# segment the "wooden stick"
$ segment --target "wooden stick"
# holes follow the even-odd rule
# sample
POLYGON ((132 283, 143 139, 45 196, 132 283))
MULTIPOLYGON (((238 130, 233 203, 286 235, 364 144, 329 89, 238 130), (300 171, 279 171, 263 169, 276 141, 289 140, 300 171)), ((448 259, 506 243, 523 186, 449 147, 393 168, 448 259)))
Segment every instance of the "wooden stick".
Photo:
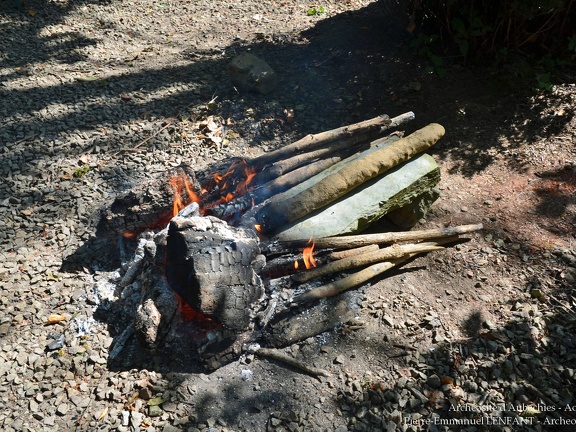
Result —
MULTIPOLYGON (((344 249, 364 246, 372 244, 388 244, 409 241, 419 241, 436 239, 469 233, 483 229, 483 225, 480 223, 445 228, 399 232, 393 232, 359 235, 328 237, 315 239, 315 247, 318 249, 330 248, 339 249, 344 249)), ((310 239, 273 242, 268 247, 272 250, 278 251, 287 249, 302 248, 306 246, 310 239)))
POLYGON ((363 157, 353 161, 338 171, 322 179, 314 185, 291 197, 281 200, 272 200, 256 213, 256 218, 264 233, 276 232, 284 226, 313 212, 331 203, 367 181, 408 160, 415 155, 424 151, 437 142, 444 134, 444 128, 438 124, 431 124, 408 136, 400 139, 388 146, 377 150, 363 157))
POLYGON ((305 372, 315 376, 322 376, 327 377, 330 375, 326 370, 307 365, 299 361, 276 349, 268 348, 260 348, 255 351, 255 354, 277 360, 299 369, 305 372))
POLYGON ((328 257, 333 260, 338 260, 358 255, 369 252, 373 252, 379 250, 379 246, 376 244, 372 244, 366 246, 339 251, 332 252, 328 257))
MULTIPOLYGON (((300 283, 306 282, 316 278, 339 272, 380 262, 392 260, 401 258, 405 255, 417 253, 424 253, 444 249, 439 243, 433 242, 427 243, 411 244, 401 245, 395 244, 389 247, 375 251, 354 256, 329 263, 323 266, 300 272, 292 276, 293 280, 300 283)), ((458 237, 451 237, 443 241, 447 243, 456 240, 458 237)))
POLYGON ((349 139, 347 140, 338 140, 327 144, 322 147, 312 151, 296 155, 286 159, 280 160, 265 168, 255 176, 251 184, 255 186, 259 186, 284 174, 291 172, 297 168, 334 154, 338 156, 340 160, 345 158, 357 152, 370 148, 370 142, 362 141, 357 142, 349 139))
POLYGON ((334 129, 316 134, 310 134, 295 142, 279 149, 256 158, 251 161, 251 166, 261 168, 268 164, 302 153, 315 149, 338 139, 349 139, 353 136, 357 135, 361 135, 363 140, 372 139, 376 137, 382 132, 382 128, 392 124, 390 118, 386 115, 382 115, 372 119, 334 129))
POLYGON ((374 264, 360 271, 349 276, 336 281, 310 290, 295 297, 292 301, 296 304, 301 304, 337 295, 351 288, 362 284, 392 268, 399 264, 404 262, 416 255, 416 252, 393 260, 374 264))

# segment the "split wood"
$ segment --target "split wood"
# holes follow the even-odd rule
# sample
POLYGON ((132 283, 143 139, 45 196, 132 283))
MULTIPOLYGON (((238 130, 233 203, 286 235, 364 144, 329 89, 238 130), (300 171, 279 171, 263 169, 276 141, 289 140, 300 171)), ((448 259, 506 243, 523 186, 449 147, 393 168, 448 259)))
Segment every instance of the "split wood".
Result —
POLYGON ((289 198, 273 199, 262 207, 256 214, 256 218, 263 232, 271 232, 311 213, 316 210, 326 206, 367 181, 410 159, 415 155, 424 151, 434 144, 444 135, 445 131, 441 125, 433 123, 389 145, 353 161, 338 171, 324 178, 312 186, 289 198))

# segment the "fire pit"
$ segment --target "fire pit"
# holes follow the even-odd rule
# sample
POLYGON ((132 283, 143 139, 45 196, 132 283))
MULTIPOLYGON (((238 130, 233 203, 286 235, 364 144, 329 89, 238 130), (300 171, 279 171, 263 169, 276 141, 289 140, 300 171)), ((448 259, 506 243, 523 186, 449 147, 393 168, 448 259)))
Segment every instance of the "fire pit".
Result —
MULTIPOLYGON (((195 173, 190 167, 182 166, 129 191, 104 210, 99 232, 117 236, 121 245, 134 244, 134 252, 118 285, 123 292, 140 289, 140 298, 133 325, 118 338, 113 350, 115 355, 133 332, 148 350, 159 353, 166 344, 193 347, 197 357, 211 370, 234 359, 247 350, 288 361, 275 348, 286 346, 331 329, 355 318, 360 293, 350 290, 419 254, 435 251, 459 240, 458 235, 481 229, 481 224, 435 230, 354 235, 386 214, 405 228, 413 225, 437 196, 433 189, 439 180, 439 170, 433 158, 422 153, 444 135, 443 126, 432 124, 406 137, 398 133, 382 137, 383 132, 414 117, 411 112, 392 119, 383 116, 334 130, 308 136, 290 145, 252 160, 237 159, 224 164, 211 173, 195 173)), ((325 373, 303 365, 297 365, 310 373, 325 373)))

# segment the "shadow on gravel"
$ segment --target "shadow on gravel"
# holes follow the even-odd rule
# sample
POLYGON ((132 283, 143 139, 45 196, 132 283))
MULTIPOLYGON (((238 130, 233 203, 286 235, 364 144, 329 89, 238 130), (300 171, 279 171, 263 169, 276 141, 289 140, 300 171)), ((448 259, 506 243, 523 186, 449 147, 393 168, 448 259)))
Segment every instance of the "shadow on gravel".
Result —
POLYGON ((339 397, 341 409, 350 421, 362 410, 374 413, 383 413, 381 423, 378 417, 367 415, 356 423, 362 423, 361 430, 377 430, 393 422, 400 426, 408 424, 424 428, 416 430, 443 430, 442 426, 449 426, 449 430, 484 430, 488 431, 521 430, 572 431, 576 422, 576 396, 573 385, 576 368, 576 316, 573 312, 565 315, 552 314, 540 311, 537 304, 519 303, 512 308, 517 316, 503 327, 496 327, 489 321, 482 318, 482 312, 474 312, 464 324, 474 323, 478 328, 468 341, 457 341, 438 345, 427 353, 407 350, 398 357, 398 379, 392 387, 386 382, 366 382, 361 390, 340 393, 339 397), (401 412, 391 410, 401 404, 401 412))

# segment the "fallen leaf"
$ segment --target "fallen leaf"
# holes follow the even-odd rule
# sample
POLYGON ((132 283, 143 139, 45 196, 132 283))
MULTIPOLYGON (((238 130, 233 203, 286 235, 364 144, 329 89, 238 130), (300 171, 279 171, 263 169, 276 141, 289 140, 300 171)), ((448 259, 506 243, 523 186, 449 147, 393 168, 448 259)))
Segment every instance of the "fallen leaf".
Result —
POLYGON ((454 383, 452 379, 448 377, 444 376, 441 377, 441 382, 446 385, 446 384, 453 385, 454 385, 454 383))
POLYGON ((55 324, 66 320, 68 318, 67 317, 62 315, 56 314, 50 314, 47 319, 46 324, 49 325, 55 324))
POLYGON ((107 415, 108 411, 108 407, 105 407, 98 417, 97 420, 98 421, 100 421, 107 415))
POLYGON ((147 402, 148 407, 149 406, 155 406, 160 405, 166 401, 161 397, 155 397, 151 399, 147 402))

